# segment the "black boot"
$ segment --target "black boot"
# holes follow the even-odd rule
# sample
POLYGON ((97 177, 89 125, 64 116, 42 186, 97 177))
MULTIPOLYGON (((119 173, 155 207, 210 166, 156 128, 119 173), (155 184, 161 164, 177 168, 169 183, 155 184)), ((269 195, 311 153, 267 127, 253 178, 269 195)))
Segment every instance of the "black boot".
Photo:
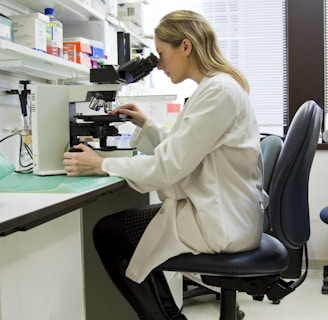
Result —
POLYGON ((153 272, 152 272, 155 282, 158 294, 165 311, 167 315, 170 320, 187 320, 187 319, 181 312, 177 306, 173 297, 167 281, 163 272, 161 271, 155 271, 153 272))
POLYGON ((139 284, 131 280, 125 276, 125 272, 128 265, 128 263, 126 260, 122 260, 116 267, 112 268, 107 268, 107 272, 115 285, 132 307, 138 315, 139 319, 146 320, 168 320, 172 319, 168 317, 165 312, 157 292, 155 283, 153 275, 151 274, 141 283, 139 284))

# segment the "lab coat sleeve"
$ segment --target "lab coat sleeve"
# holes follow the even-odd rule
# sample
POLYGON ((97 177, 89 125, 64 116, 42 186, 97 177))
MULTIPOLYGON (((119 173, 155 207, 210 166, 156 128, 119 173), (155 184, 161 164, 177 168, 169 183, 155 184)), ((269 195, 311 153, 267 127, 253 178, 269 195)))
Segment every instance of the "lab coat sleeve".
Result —
POLYGON ((154 155, 139 155, 132 158, 108 158, 103 161, 103 170, 109 172, 114 172, 122 176, 132 188, 140 192, 146 192, 163 189, 173 185, 177 182, 191 173, 202 161, 204 157, 214 149, 220 147, 220 141, 226 132, 230 130, 238 112, 238 108, 231 93, 209 82, 206 86, 199 86, 194 95, 189 99, 185 108, 183 117, 177 126, 172 129, 173 132, 154 149, 154 155))
POLYGON ((154 148, 163 140, 168 136, 169 130, 167 127, 156 122, 151 118, 147 117, 146 121, 142 128, 137 127, 135 130, 130 142, 130 146, 145 154, 150 155, 154 155, 154 148))

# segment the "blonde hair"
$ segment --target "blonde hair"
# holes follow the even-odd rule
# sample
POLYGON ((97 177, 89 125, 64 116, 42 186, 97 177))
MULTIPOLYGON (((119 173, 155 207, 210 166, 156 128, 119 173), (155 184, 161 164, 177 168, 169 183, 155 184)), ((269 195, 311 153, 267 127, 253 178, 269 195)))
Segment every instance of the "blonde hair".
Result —
POLYGON ((232 76, 241 86, 245 91, 249 92, 249 86, 247 81, 243 74, 238 69, 231 65, 221 52, 215 31, 206 19, 201 15, 195 12, 188 10, 177 10, 166 15, 161 19, 159 24, 155 29, 155 36, 161 41, 171 44, 171 46, 175 48, 179 47, 184 39, 189 39, 193 45, 193 49, 191 55, 193 61, 203 76, 212 76, 220 72, 226 73, 232 76))

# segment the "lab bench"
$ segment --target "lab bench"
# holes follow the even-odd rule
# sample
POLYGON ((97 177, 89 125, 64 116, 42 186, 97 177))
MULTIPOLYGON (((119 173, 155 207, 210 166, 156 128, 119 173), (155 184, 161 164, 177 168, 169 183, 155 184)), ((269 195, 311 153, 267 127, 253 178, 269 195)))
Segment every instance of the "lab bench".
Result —
POLYGON ((0 320, 22 319, 27 320, 48 320, 52 319, 73 320, 137 319, 134 312, 121 296, 105 272, 93 246, 92 235, 93 226, 103 216, 129 208, 149 203, 149 195, 138 193, 131 189, 123 179, 118 177, 92 177, 38 176, 31 174, 12 174, 0 181, 0 320))

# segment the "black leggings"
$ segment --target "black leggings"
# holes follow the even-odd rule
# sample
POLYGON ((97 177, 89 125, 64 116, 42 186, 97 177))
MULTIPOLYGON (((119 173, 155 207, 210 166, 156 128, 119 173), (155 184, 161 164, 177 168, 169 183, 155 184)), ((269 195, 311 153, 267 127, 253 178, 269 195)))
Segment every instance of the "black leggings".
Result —
POLYGON ((159 210, 162 204, 156 204, 154 205, 148 205, 130 209, 106 216, 99 221, 94 228, 93 235, 94 243, 102 262, 106 268, 115 267, 118 263, 124 259, 130 261, 136 247, 144 231, 152 219, 159 210))
POLYGON ((150 205, 131 209, 107 216, 99 221, 95 226, 93 235, 94 239, 94 243, 99 256, 108 274, 116 286, 138 315, 139 319, 148 320, 186 320, 186 318, 180 311, 176 304, 163 272, 159 271, 154 271, 149 274, 143 282, 139 284, 129 279, 125 276, 126 269, 138 243, 147 226, 159 210, 161 205, 150 205))

